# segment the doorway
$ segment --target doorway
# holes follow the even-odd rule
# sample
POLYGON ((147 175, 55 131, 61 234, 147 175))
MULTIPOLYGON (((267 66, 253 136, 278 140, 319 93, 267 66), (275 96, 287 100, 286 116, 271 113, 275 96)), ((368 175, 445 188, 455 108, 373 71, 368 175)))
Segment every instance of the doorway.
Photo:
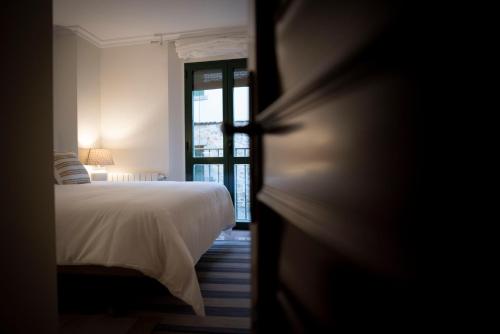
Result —
POLYGON ((186 164, 186 181, 214 182, 225 185, 229 191, 234 202, 237 228, 248 229, 248 225, 251 221, 250 180, 250 141, 247 134, 225 135, 220 127, 225 123, 240 126, 247 125, 250 119, 250 92, 246 67, 246 59, 190 63, 185 64, 185 96, 186 164))

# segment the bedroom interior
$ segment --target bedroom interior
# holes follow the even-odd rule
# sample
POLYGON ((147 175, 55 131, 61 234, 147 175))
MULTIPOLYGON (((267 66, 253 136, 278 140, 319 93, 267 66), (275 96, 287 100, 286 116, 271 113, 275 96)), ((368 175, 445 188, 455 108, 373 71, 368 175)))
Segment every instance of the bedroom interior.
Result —
POLYGON ((1 179, 6 198, 1 234, 2 258, 1 291, 0 333, 106 333, 117 334, 166 333, 317 333, 373 331, 410 332, 425 328, 435 306, 428 303, 429 291, 421 283, 420 233, 429 222, 428 185, 424 179, 424 120, 431 100, 424 84, 427 64, 416 41, 432 36, 431 28, 417 25, 422 8, 415 4, 382 1, 256 0, 39 0, 27 8, 23 1, 10 2, 2 13, 2 25, 15 32, 5 38, 12 53, 5 53, 6 111, 2 113, 6 175, 24 175, 1 179))
POLYGON ((109 1, 105 2, 54 1, 54 165, 57 184, 55 188, 56 243, 60 332, 70 333, 76 330, 93 332, 108 326, 116 326, 124 332, 133 332, 143 325, 145 315, 158 318, 149 331, 169 331, 181 328, 200 329, 207 318, 212 321, 211 330, 250 330, 249 267, 249 232, 234 232, 230 229, 248 229, 250 214, 249 142, 239 135, 230 138, 222 133, 221 125, 230 119, 244 126, 249 120, 249 89, 245 74, 248 39, 246 29, 248 12, 246 1, 213 3, 210 10, 194 12, 204 6, 202 1, 137 2, 109 1), (204 67, 210 71, 197 70, 182 74, 194 65, 204 67), (187 12, 192 21, 187 23, 177 17, 187 18, 187 12))

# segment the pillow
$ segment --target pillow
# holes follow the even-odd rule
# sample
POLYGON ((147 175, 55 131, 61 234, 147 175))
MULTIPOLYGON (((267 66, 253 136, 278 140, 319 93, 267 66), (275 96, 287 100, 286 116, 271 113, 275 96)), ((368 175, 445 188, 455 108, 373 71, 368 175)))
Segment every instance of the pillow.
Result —
POLYGON ((54 152, 54 174, 57 184, 77 184, 90 183, 90 178, 88 172, 82 164, 77 158, 75 153, 69 152, 62 153, 54 152))

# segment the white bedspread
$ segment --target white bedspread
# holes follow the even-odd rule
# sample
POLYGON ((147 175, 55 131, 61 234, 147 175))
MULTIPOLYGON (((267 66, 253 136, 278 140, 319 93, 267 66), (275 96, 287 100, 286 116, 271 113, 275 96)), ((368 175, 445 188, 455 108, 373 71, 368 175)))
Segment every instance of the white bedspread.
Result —
POLYGON ((210 246, 221 231, 234 225, 234 211, 230 196, 225 187, 214 183, 192 182, 163 182, 142 182, 120 183, 97 182, 89 184, 55 186, 57 257, 58 265, 91 265, 114 266, 135 269, 157 280, 167 287, 172 294, 191 305, 197 315, 204 315, 204 306, 194 266, 201 256, 210 246))

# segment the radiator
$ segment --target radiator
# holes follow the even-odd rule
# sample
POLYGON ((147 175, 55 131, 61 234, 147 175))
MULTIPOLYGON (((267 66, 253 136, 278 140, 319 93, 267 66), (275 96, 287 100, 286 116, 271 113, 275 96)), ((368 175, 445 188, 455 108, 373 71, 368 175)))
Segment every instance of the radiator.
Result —
POLYGON ((140 172, 136 173, 108 173, 108 181, 115 182, 125 182, 146 181, 165 181, 166 177, 164 173, 150 172, 140 172))

